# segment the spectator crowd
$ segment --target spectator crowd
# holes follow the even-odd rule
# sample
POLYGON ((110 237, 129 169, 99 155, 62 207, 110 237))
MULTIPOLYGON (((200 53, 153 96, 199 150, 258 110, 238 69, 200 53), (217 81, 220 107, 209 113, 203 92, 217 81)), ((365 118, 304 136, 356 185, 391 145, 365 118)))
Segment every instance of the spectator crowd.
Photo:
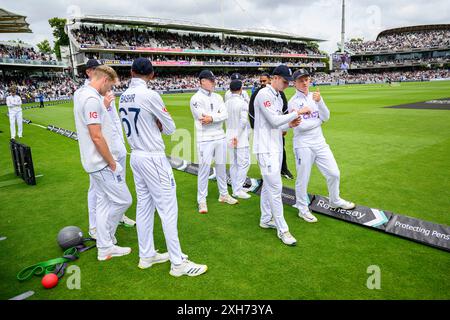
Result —
POLYGON ((18 44, 0 44, 0 58, 18 59, 23 60, 31 60, 50 61, 54 61, 51 55, 38 52, 32 47, 27 45, 27 46, 22 45, 18 44))
POLYGON ((321 55, 320 51, 315 48, 308 47, 306 43, 290 41, 289 42, 243 37, 235 37, 227 36, 222 39, 220 37, 212 35, 192 33, 180 33, 158 30, 120 29, 111 29, 106 27, 100 28, 93 26, 81 25, 79 29, 73 30, 73 34, 76 40, 83 46, 94 46, 111 49, 120 48, 136 48, 134 47, 149 48, 181 49, 190 50, 214 50, 221 51, 225 53, 250 54, 298 54, 321 55))
POLYGON ((51 76, 32 76, 22 73, 13 73, 0 78, 0 101, 4 101, 9 93, 9 88, 14 85, 17 89, 17 92, 24 102, 34 102, 42 94, 44 99, 53 100, 57 100, 63 97, 72 96, 74 91, 78 88, 79 84, 66 75, 62 74, 51 76))
POLYGON ((377 40, 373 41, 365 41, 359 40, 346 42, 345 47, 355 53, 386 51, 395 51, 409 49, 423 49, 440 47, 450 47, 450 27, 449 29, 416 31, 393 33, 379 36, 377 40))

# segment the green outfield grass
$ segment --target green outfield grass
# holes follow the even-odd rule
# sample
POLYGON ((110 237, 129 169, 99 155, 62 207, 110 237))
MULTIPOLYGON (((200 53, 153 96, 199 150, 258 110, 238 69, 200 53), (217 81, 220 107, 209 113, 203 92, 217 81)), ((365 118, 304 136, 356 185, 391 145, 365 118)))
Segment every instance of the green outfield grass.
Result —
MULTIPOLYGON (((62 252, 56 243, 56 236, 61 227, 74 224, 87 231, 88 224, 87 203, 88 176, 81 167, 77 142, 35 126, 25 125, 23 142, 31 146, 36 174, 44 174, 37 181, 37 186, 28 186, 21 182, 1 187, 14 178, 9 149, 9 125, 5 107, 0 107, 0 210, 0 235, 8 238, 0 243, 0 299, 6 299, 29 290, 37 292, 31 299, 450 299, 450 253, 318 214, 319 223, 309 224, 298 218, 295 209, 285 206, 285 217, 299 245, 287 248, 277 237, 274 230, 264 230, 259 227, 259 197, 255 196, 232 207, 217 202, 218 193, 216 182, 209 183, 208 215, 198 215, 196 204, 196 176, 174 171, 178 188, 179 232, 183 250, 196 262, 208 264, 209 272, 198 278, 174 278, 169 275, 169 263, 157 265, 147 270, 137 269, 138 257, 137 235, 134 228, 119 227, 117 237, 121 245, 132 246, 133 252, 128 256, 101 263, 96 260, 96 250, 87 251, 74 263, 81 268, 81 290, 69 290, 66 286, 67 274, 55 289, 44 290, 38 277, 22 283, 16 280, 16 275, 23 267, 60 256, 62 252), (366 288, 367 269, 371 264, 381 267, 381 290, 370 290, 366 288)), ((321 87, 321 92, 331 112, 331 120, 323 126, 325 136, 335 155, 341 171, 341 196, 358 203, 450 226, 450 110, 416 110, 383 108, 389 106, 450 96, 450 82, 403 83, 399 86, 371 85, 321 87)), ((50 124, 74 130, 72 102, 57 106, 23 111, 24 117, 42 125, 50 124)), ((193 122, 189 107, 190 93, 162 96, 178 127, 193 132, 193 122)), ((311 193, 326 195, 327 191, 324 179, 314 167, 309 187, 311 193)), ((161 251, 165 251, 165 243, 158 217, 155 227, 155 243, 161 251)), ((126 214, 134 219, 136 205, 132 172, 128 167, 127 180, 135 202, 126 214)), ((287 133, 288 166, 295 175, 292 148, 292 133, 287 133)), ((260 177, 259 168, 253 163, 248 176, 260 177)), ((166 137, 167 153, 178 144, 166 137)), ((294 181, 283 179, 284 185, 294 187, 294 181)), ((294 93, 293 89, 287 89, 288 98, 294 93)), ((194 143, 191 143, 191 155, 195 153, 194 143)))

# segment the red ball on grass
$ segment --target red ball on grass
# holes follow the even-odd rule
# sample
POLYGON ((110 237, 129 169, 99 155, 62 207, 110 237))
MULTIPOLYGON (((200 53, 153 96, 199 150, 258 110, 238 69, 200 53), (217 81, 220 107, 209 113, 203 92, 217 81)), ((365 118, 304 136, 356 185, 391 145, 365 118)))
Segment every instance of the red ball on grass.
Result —
POLYGON ((53 273, 49 273, 51 274, 47 274, 43 277, 41 282, 43 286, 47 289, 53 288, 54 287, 58 284, 58 280, 59 280, 57 275, 53 273))

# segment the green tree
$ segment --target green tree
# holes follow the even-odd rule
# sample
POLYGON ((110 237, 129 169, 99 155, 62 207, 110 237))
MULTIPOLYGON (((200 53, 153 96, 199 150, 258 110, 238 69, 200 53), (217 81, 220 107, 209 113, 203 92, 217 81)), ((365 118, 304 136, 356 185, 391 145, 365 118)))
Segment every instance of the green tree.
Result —
POLYGON ((37 44, 37 46, 40 52, 42 53, 49 54, 50 54, 54 51, 51 48, 49 41, 46 39, 41 42, 37 44))
POLYGON ((69 40, 68 36, 65 32, 65 29, 66 19, 62 18, 55 17, 48 20, 48 21, 53 30, 53 35, 55 39, 54 46, 54 51, 59 60, 61 57, 60 46, 70 45, 69 44, 69 40))

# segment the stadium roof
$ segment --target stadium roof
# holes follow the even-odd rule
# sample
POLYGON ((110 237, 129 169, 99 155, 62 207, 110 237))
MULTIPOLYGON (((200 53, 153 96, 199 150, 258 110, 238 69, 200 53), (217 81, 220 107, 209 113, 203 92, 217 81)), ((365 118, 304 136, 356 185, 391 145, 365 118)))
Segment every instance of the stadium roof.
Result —
POLYGON ((305 37, 296 34, 264 29, 236 29, 216 27, 203 24, 186 21, 178 20, 154 18, 127 16, 97 15, 85 15, 71 18, 75 21, 95 23, 131 25, 157 27, 185 31, 191 31, 215 33, 222 33, 231 35, 270 38, 274 38, 286 40, 305 41, 311 41, 322 42, 327 40, 305 37))
POLYGON ((382 36, 398 33, 409 32, 425 31, 430 30, 446 30, 450 29, 450 24, 433 24, 429 25, 422 25, 412 26, 402 27, 389 29, 382 31, 377 37, 377 41, 380 36, 382 36))
POLYGON ((31 28, 30 30, 29 25, 26 21, 26 16, 19 15, 8 11, 4 9, 0 8, 0 33, 32 33, 31 28))

